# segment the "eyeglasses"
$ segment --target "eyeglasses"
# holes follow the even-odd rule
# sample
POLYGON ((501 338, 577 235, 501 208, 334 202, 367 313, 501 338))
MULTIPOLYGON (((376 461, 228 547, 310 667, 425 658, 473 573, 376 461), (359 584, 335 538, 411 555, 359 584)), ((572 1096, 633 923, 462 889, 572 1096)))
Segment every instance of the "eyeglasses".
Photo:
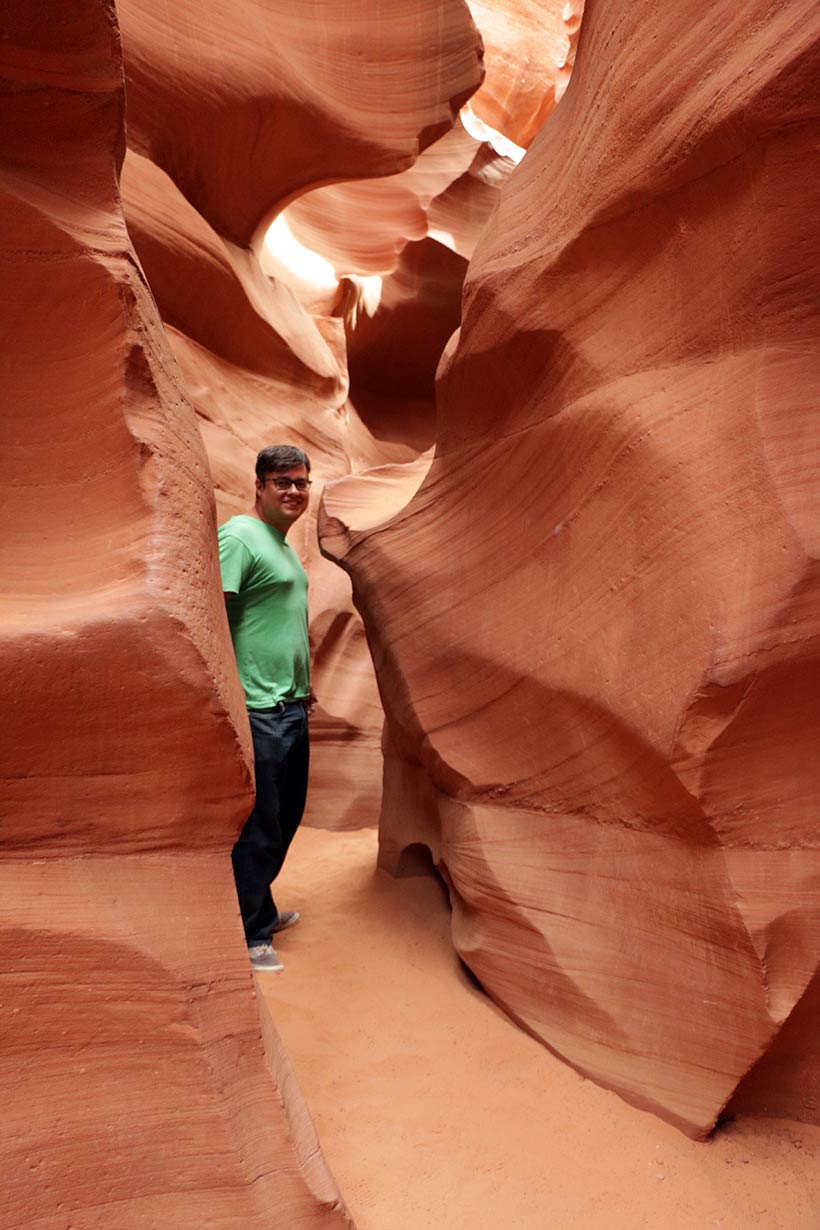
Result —
POLYGON ((299 478, 293 479, 285 477, 276 476, 267 478, 266 477, 265 482, 272 482, 278 492, 285 492, 294 487, 301 492, 307 491, 311 485, 311 480, 303 478, 299 478))

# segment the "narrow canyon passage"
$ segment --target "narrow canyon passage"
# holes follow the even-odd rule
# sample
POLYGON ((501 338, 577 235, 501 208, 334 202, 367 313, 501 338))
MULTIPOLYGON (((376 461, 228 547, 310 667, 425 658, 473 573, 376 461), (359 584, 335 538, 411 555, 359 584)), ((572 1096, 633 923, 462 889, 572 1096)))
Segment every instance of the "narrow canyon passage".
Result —
POLYGON ((375 830, 335 833, 302 828, 278 883, 281 903, 303 911, 300 926, 277 937, 285 973, 260 977, 259 985, 289 1053, 318 1130, 322 1147, 360 1230, 597 1230, 705 1230, 818 1230, 820 1226, 820 1128, 782 1121, 746 1119, 730 1124, 707 1143, 695 1143, 656 1118, 633 1109, 580 1076, 511 1024, 465 975, 450 945, 448 908, 442 887, 430 877, 396 880, 375 869, 377 843, 375 830))

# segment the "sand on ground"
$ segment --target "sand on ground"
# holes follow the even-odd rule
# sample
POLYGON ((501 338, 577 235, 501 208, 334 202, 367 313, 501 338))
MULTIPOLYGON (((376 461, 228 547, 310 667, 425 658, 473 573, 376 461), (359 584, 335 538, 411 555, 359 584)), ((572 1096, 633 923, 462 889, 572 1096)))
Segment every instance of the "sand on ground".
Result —
POLYGON ((303 828, 298 835, 277 885, 277 903, 303 912, 298 926, 275 937, 285 972, 260 976, 259 985, 294 1064, 327 1158, 360 1230, 708 1230, 820 1230, 820 1128, 782 1121, 748 1119, 732 1123, 701 1144, 584 1079, 510 1022, 474 984, 451 949, 447 898, 440 883, 428 875, 397 880, 375 869, 377 837, 373 830, 336 833, 303 828))

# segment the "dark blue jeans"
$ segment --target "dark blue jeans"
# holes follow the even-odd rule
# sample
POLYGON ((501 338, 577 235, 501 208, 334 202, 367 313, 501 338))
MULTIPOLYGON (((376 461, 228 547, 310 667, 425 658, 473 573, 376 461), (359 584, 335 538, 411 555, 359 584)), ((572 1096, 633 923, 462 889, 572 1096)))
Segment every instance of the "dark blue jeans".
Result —
POLYGON ((304 706, 299 702, 289 702, 282 709, 248 710, 254 750, 256 793, 255 805, 232 851, 232 860, 237 893, 248 947, 269 942, 278 914, 271 892, 271 884, 278 874, 302 817, 306 799, 309 762, 308 720, 304 706))

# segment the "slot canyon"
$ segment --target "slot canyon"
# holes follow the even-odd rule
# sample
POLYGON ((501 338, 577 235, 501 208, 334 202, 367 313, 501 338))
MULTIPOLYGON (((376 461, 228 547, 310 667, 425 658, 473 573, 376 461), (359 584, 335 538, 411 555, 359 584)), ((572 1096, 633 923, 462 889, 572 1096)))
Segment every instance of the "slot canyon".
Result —
POLYGON ((4 1093, 0 1214, 2 1230, 631 1230, 809 1230, 820 1225, 820 513, 820 185, 820 10, 808 0, 693 0, 679 6, 630 0, 114 0, 0 3, 3 665, 0 1060, 4 1093), (314 497, 289 539, 308 572, 314 708, 308 808, 280 882, 303 921, 281 940, 282 974, 249 968, 229 852, 253 803, 253 753, 220 584, 216 526, 251 507, 257 450, 284 441, 310 454, 314 497))

